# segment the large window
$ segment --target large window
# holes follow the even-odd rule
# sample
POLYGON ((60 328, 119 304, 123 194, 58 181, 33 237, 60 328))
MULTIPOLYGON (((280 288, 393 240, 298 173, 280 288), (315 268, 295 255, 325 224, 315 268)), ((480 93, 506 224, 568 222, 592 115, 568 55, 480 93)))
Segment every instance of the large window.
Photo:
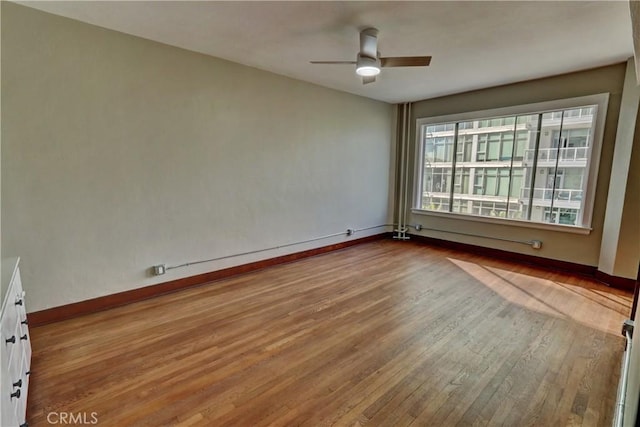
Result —
POLYGON ((602 129, 608 96, 604 94, 540 104, 436 118, 418 119, 418 174, 415 210, 426 213, 453 214, 588 228, 590 224, 602 129))

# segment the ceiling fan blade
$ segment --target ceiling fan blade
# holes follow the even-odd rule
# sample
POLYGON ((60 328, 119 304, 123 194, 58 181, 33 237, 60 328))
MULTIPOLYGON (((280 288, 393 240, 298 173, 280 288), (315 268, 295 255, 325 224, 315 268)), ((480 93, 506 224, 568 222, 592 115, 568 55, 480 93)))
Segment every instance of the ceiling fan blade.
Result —
POLYGON ((376 77, 374 76, 364 76, 362 80, 363 80, 363 85, 364 85, 375 82, 376 81, 376 77))
POLYGON ((367 57, 372 58, 377 58, 377 40, 378 30, 374 28, 368 28, 360 31, 360 54, 367 57))
POLYGON ((399 67, 422 66, 426 66, 430 65, 431 60, 432 56, 415 56, 413 57, 392 57, 380 58, 382 68, 383 67, 399 67))
POLYGON ((310 61, 311 64, 356 64, 356 61, 310 61))

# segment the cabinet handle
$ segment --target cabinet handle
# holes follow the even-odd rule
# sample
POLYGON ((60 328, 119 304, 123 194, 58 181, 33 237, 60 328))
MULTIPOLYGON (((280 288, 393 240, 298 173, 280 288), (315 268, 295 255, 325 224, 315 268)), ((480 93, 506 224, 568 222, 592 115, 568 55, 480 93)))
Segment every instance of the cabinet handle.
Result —
POLYGON ((19 340, 25 340, 25 342, 28 338, 27 334, 25 334, 19 338, 21 339, 19 340))
POLYGON ((22 306, 23 304, 23 300, 21 299, 17 301, 16 300, 15 305, 17 305, 22 306))
POLYGON ((27 371, 26 370, 25 375, 30 375, 31 373, 30 369, 29 371, 27 371))
POLYGON ((13 387, 22 387, 22 379, 19 379, 17 382, 13 383, 13 387))
POLYGON ((10 397, 12 398, 16 397, 14 398, 20 398, 21 392, 20 388, 19 390, 18 388, 15 392, 10 394, 10 397))
POLYGON ((25 320, 21 321, 21 324, 26 325, 28 325, 28 319, 23 319, 25 320))
POLYGON ((26 422, 25 421, 22 425, 21 423, 19 427, 28 427, 28 423, 26 422))
POLYGON ((5 339, 6 344, 7 343, 11 343, 15 344, 16 340, 15 335, 8 339, 5 339))

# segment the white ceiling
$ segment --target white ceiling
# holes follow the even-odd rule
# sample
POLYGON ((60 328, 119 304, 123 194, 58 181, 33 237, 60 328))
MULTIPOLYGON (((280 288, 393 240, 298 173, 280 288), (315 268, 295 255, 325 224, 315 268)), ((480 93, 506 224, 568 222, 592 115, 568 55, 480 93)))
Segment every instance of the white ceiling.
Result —
POLYGON ((417 100, 590 68, 624 61, 634 54, 628 1, 595 1, 546 2, 540 1, 410 2, 388 1, 321 2, 299 1, 275 2, 147 1, 143 2, 113 1, 28 1, 21 4, 111 29, 214 56, 324 86, 392 103, 417 100), (378 49, 383 56, 433 55, 431 67, 383 69, 376 83, 363 85, 351 65, 310 65, 309 60, 353 60, 359 48, 358 31, 370 25, 380 29, 378 49))

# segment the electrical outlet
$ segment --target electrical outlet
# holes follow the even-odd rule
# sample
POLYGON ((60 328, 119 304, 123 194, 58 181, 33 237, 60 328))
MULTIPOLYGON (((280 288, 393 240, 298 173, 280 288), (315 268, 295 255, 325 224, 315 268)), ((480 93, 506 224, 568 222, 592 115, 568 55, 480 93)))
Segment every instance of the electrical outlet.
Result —
POLYGON ((355 230, 350 228, 346 231, 347 236, 352 236, 355 232, 355 230))
POLYGON ((542 241, 537 240, 533 240, 532 242, 531 240, 531 247, 534 249, 540 249, 542 246, 542 241))
POLYGON ((166 265, 164 264, 159 264, 161 265, 156 265, 152 267, 153 274, 157 276, 158 275, 162 275, 166 273, 166 265))

